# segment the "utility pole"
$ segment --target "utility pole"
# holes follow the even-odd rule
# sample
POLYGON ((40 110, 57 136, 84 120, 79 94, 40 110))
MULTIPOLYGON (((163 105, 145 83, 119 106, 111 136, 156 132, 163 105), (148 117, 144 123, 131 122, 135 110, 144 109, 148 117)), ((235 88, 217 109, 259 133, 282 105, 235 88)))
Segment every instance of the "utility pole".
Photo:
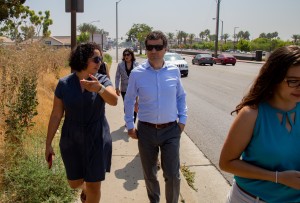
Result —
POLYGON ((116 61, 118 64, 118 3, 122 0, 120 0, 116 2, 116 61))
MULTIPOLYGON (((221 37, 220 35, 221 41, 221 51, 222 53, 223 40, 224 36, 223 35, 223 20, 219 19, 220 20, 222 24, 221 25, 221 37)), ((211 18, 214 20, 216 20, 216 18, 211 18)))
POLYGON ((77 2, 73 0, 71 0, 71 50, 73 50, 76 46, 76 16, 77 2))
POLYGON ((221 0, 217 0, 217 5, 216 20, 216 32, 215 36, 216 34, 215 39, 215 48, 214 57, 217 57, 218 49, 218 43, 219 27, 219 20, 220 4, 221 0))

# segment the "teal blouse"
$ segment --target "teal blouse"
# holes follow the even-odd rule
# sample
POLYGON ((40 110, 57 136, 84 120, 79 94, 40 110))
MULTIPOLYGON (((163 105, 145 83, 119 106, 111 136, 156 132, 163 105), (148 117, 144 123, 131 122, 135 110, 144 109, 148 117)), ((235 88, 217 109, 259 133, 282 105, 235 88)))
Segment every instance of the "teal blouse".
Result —
MULTIPOLYGON (((266 102, 259 104, 258 113, 252 138, 249 144, 241 156, 243 160, 249 163, 271 171, 278 171, 295 170, 300 171, 300 104, 298 103, 295 108, 287 112, 276 109, 271 106, 266 102), (290 132, 286 127, 286 122, 290 122, 291 126, 290 132), (278 113, 282 115, 282 121, 279 120, 278 113), (291 115, 295 112, 295 119, 292 120, 291 115)), ((300 190, 293 189, 284 185, 268 181, 244 178, 235 176, 235 180, 240 187, 252 194, 259 197, 266 202, 280 203, 287 202, 300 202, 300 190)), ((275 172, 274 174, 274 181, 275 179, 275 172)))

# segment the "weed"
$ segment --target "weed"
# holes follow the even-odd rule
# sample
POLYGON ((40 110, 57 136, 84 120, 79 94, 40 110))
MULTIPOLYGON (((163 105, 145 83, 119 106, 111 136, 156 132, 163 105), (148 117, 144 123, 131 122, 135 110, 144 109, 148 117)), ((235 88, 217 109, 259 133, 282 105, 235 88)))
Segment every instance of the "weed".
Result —
POLYGON ((197 191, 199 189, 195 188, 194 184, 195 178, 195 172, 191 172, 189 168, 185 165, 181 165, 180 169, 188 184, 193 190, 197 191))

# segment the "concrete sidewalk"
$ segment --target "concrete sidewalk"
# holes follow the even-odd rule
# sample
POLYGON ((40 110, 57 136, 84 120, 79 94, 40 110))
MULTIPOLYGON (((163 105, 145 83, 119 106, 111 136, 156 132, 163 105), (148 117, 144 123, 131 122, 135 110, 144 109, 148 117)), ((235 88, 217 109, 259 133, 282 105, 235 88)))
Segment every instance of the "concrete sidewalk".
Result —
MULTIPOLYGON (((102 182, 101 191, 101 202, 106 203, 144 203, 149 202, 147 195, 137 144, 137 140, 134 140, 128 137, 127 132, 124 126, 125 122, 124 121, 123 102, 121 97, 119 97, 118 105, 114 107, 106 105, 106 114, 110 127, 113 144, 113 152, 111 172, 106 174, 106 180, 102 182)), ((181 173, 181 189, 180 202, 191 203, 220 203, 225 202, 226 196, 230 188, 229 184, 217 169, 211 163, 195 145, 189 137, 183 132, 181 136, 181 146, 180 150, 181 156, 181 164, 187 166, 191 172, 195 172, 195 181, 194 185, 197 191, 193 190, 187 183, 183 175, 181 173)), ((158 173, 159 180, 161 188, 161 201, 162 203, 166 202, 164 192, 164 180, 162 174, 162 169, 158 173)), ((113 62, 110 71, 113 84, 117 65, 117 63, 113 62)))

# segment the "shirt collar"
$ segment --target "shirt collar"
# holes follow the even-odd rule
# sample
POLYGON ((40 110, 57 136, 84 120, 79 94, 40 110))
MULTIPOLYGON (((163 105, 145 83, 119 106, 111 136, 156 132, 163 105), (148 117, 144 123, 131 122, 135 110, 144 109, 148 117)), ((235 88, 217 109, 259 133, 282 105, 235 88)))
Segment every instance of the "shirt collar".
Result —
MULTIPOLYGON (((155 70, 150 64, 148 59, 147 58, 146 65, 146 69, 150 69, 155 70)), ((158 70, 161 70, 165 68, 166 68, 166 62, 164 59, 164 63, 162 68, 158 70)))

